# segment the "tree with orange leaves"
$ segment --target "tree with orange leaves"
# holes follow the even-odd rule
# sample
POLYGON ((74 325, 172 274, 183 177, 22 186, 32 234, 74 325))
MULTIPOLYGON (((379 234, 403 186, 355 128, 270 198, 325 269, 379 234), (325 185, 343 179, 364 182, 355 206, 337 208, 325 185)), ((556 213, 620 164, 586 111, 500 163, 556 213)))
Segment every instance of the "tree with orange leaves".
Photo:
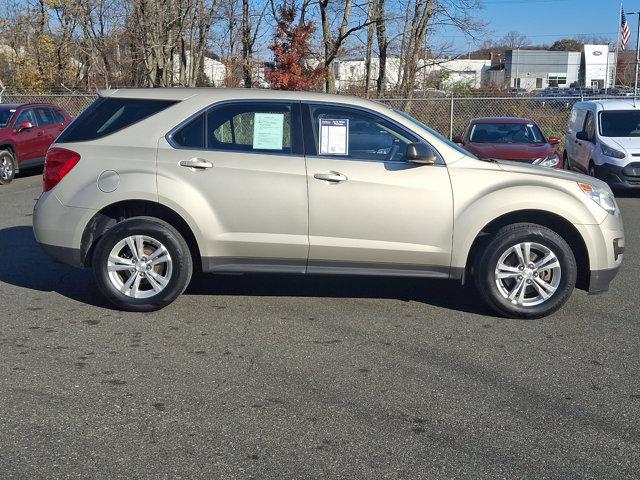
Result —
POLYGON ((276 33, 273 44, 269 47, 274 53, 274 68, 265 74, 273 89, 284 90, 309 90, 315 87, 323 77, 324 71, 320 68, 315 68, 308 65, 309 49, 309 42, 315 30, 314 22, 308 22, 302 21, 297 24, 293 24, 296 18, 297 7, 294 0, 289 3, 285 1, 279 8, 276 33))

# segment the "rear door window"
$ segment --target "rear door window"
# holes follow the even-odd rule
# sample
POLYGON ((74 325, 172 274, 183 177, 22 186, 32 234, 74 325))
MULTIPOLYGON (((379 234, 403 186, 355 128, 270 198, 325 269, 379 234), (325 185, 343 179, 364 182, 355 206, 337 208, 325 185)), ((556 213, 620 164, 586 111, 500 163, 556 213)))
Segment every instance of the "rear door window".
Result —
POLYGON ((53 115, 50 109, 46 108, 36 108, 35 110, 39 125, 44 126, 50 125, 56 123, 53 115))
POLYGON ((65 122, 65 118, 62 114, 62 113, 55 109, 51 109, 52 114, 55 121, 55 123, 63 123, 65 122))
POLYGON ((58 143, 66 143, 93 140, 101 138, 130 126, 151 116, 178 102, 170 100, 160 100, 125 98, 99 98, 78 117, 58 138, 58 143))
POLYGON ((302 153, 298 115, 299 106, 287 103, 263 102, 239 102, 211 108, 206 114, 206 143, 208 149, 252 152, 293 153, 302 153))

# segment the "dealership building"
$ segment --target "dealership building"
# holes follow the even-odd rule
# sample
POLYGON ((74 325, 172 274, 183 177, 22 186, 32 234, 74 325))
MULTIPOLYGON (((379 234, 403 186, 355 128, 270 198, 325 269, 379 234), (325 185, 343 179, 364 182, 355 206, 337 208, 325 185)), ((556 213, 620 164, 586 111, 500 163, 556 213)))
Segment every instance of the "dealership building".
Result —
MULTIPOLYGON (((528 91, 547 88, 564 88, 577 87, 591 89, 600 89, 612 87, 616 63, 615 52, 609 52, 609 45, 584 45, 582 52, 523 49, 507 50, 505 57, 503 83, 512 88, 521 88, 528 91)), ((493 77, 492 81, 497 83, 498 79, 493 77)))

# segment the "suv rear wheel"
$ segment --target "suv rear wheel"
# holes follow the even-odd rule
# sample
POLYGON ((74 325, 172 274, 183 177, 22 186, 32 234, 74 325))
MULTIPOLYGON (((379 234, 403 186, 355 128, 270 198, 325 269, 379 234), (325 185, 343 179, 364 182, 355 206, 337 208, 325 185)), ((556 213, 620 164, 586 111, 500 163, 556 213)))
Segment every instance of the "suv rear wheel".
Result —
POLYGON ((4 185, 10 183, 14 179, 15 173, 15 162, 14 158, 12 154, 9 150, 0 150, 0 185, 4 185))
POLYGON ((506 226, 499 230, 486 246, 477 261, 475 271, 476 286, 486 302, 496 311, 508 317, 521 318, 539 318, 550 314, 559 309, 569 298, 575 286, 577 274, 576 260, 570 247, 564 239, 551 229, 535 224, 519 223, 506 226))
POLYGON ((96 280, 100 289, 108 300, 121 309, 132 311, 153 311, 164 307, 177 298, 186 289, 192 274, 193 266, 189 247, 177 230, 167 223, 159 219, 147 217, 135 217, 119 223, 108 231, 99 241, 95 248, 92 263, 96 280))

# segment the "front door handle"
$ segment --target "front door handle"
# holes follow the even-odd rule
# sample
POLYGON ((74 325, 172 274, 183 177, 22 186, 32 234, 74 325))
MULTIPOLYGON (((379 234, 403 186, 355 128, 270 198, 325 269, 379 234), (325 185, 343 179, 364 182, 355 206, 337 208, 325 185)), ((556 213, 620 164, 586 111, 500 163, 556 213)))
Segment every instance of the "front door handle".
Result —
POLYGON ((333 183, 339 183, 347 181, 347 177, 339 173, 340 172, 331 171, 326 173, 317 173, 313 175, 315 179, 321 180, 333 183))
POLYGON ((192 158, 188 160, 180 160, 179 165, 184 167, 196 169, 203 169, 212 168, 213 164, 210 162, 200 158, 192 158))

